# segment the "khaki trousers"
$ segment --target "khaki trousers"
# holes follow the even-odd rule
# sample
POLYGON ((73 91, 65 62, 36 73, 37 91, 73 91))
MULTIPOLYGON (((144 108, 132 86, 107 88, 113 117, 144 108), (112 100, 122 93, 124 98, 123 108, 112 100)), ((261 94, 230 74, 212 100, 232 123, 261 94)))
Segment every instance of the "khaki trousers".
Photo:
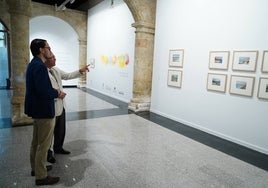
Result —
POLYGON ((55 122, 55 118, 50 118, 52 119, 32 119, 34 120, 33 131, 33 135, 30 152, 30 159, 31 169, 35 171, 35 178, 38 179, 43 179, 47 177, 46 160, 47 162, 47 152, 49 148, 51 143, 54 130, 55 122))

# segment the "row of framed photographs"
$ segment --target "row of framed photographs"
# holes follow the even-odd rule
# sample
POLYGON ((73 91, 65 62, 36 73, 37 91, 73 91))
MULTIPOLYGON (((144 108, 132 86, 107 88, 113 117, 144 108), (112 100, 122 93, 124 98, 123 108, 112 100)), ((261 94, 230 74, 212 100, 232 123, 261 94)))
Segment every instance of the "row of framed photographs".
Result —
MULTIPOLYGON (((253 96, 254 87, 255 81, 255 77, 247 76, 235 75, 231 75, 229 92, 232 94, 241 95, 250 97, 253 96)), ((226 92, 227 80, 227 74, 222 74, 208 73, 207 82, 207 90, 221 92, 225 93, 226 92)), ((180 70, 170 70, 172 69, 168 70, 168 86, 174 87, 181 88, 182 82, 182 76, 183 72, 180 70)), ((261 99, 268 99, 268 78, 264 77, 260 77, 259 80, 258 92, 257 97, 261 99)))
MULTIPOLYGON (((241 71, 246 71, 255 72, 257 63, 258 57, 259 52, 257 50, 255 51, 234 51, 233 53, 232 70, 241 71)), ((230 51, 210 51, 209 56, 209 69, 216 69, 227 70, 229 65, 230 51)), ((268 51, 264 50, 266 51, 263 51, 262 60, 262 64, 261 71, 264 72, 268 72, 268 51)))
MULTIPOLYGON (((254 87, 255 81, 255 77, 236 75, 231 75, 229 93, 238 95, 249 96, 249 97, 253 96, 254 87)), ((227 78, 227 74, 222 74, 208 73, 207 82, 207 90, 222 92, 226 92, 227 78)), ((268 99, 268 78, 264 77, 260 77, 259 79, 258 92, 257 97, 261 99, 268 99)))
MULTIPOLYGON (((181 88, 182 82, 182 70, 178 70, 173 68, 182 68, 184 59, 184 49, 175 49, 169 51, 169 67, 174 69, 168 69, 168 80, 167 84, 168 86, 181 88)), ((232 70, 246 71, 250 71, 255 72, 258 58, 258 51, 233 51, 233 59, 232 70)), ((229 92, 232 94, 247 96, 253 96, 254 85, 255 81, 255 77, 235 75, 231 75, 229 92)), ((227 70, 229 62, 230 55, 230 51, 210 51, 209 60, 209 68, 214 69, 227 70)), ((208 73, 207 82, 207 90, 222 92, 226 92, 227 78, 227 74, 222 74, 208 73)), ((259 80, 258 95, 257 93, 258 98, 263 99, 268 99, 268 78, 260 77, 259 80)), ((263 51, 262 61, 262 65, 261 72, 268 72, 268 51, 263 51)))
MULTIPOLYGON (((234 51, 233 53, 232 70, 242 71, 246 71, 255 72, 259 53, 257 50, 253 51, 234 51)), ((214 69, 227 70, 229 66, 230 52, 231 51, 210 51, 209 56, 209 69, 214 69)), ((183 67, 184 55, 184 50, 182 49, 175 49, 169 51, 169 66, 172 67, 176 67, 181 68, 183 67)), ((263 51, 262 60, 262 64, 261 71, 264 72, 268 72, 268 50, 264 50, 266 51, 263 51)))

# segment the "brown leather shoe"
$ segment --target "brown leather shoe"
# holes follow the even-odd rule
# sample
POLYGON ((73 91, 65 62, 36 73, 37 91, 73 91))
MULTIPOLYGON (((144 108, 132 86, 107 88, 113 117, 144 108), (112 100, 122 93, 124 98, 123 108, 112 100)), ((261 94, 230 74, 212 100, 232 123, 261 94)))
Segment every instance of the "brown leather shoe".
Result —
POLYGON ((52 185, 57 183, 57 181, 58 183, 60 178, 59 177, 55 177, 47 176, 47 177, 43 179, 35 180, 35 184, 38 185, 52 185))
MULTIPOLYGON (((47 171, 53 170, 52 169, 52 165, 47 165, 46 167, 47 171)), ((35 176, 35 171, 32 170, 31 172, 31 176, 35 176)))

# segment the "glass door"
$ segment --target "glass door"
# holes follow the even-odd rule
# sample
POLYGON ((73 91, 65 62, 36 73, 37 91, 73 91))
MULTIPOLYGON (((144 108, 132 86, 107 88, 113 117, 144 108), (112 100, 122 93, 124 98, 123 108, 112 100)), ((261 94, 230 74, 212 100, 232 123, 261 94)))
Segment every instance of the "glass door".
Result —
POLYGON ((1 21, 0 22, 0 88, 5 88, 9 89, 10 87, 10 67, 9 63, 8 46, 8 35, 7 28, 3 25, 1 21))

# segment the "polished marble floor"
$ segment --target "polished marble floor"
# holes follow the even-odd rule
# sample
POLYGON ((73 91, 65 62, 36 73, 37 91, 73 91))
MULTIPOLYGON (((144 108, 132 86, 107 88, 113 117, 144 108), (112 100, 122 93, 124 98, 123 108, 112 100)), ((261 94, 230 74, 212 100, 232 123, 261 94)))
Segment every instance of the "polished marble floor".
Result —
MULTIPOLYGON (((67 124, 67 131, 65 143, 65 148, 72 152, 69 156, 59 155, 55 156, 57 160, 49 174, 61 177, 60 182, 52 187, 102 188, 207 188, 211 187, 220 188, 268 188, 268 156, 221 139, 152 113, 133 114, 127 110, 127 104, 88 89, 66 88, 67 95, 66 100, 67 124)), ((14 187, 25 188, 35 187, 34 177, 30 177, 29 152, 32 130, 32 126, 10 127, 10 107, 9 102, 12 90, 0 90, 1 105, 0 118, 0 188, 14 187)))

